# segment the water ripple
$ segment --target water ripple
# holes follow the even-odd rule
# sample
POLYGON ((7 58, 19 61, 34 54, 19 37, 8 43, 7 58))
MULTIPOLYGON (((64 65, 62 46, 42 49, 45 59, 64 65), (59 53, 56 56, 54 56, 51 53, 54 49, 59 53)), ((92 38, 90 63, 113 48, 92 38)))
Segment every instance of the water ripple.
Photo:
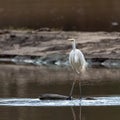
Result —
POLYGON ((35 107, 40 106, 62 106, 60 107, 65 106, 78 106, 82 105, 83 106, 120 106, 120 97, 118 96, 112 96, 114 97, 110 96, 112 97, 94 97, 94 99, 93 100, 89 100, 88 98, 88 100, 84 98, 82 98, 82 100, 77 99, 75 100, 40 100, 37 98, 0 98, 0 106, 37 106, 35 107))

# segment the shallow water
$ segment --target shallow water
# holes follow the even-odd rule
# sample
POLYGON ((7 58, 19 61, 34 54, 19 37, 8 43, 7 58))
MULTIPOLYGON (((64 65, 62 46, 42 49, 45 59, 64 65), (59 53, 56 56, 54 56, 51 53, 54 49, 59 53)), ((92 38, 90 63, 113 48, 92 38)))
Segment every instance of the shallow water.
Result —
MULTIPOLYGON (((45 93, 55 93, 63 95, 68 95, 74 76, 70 68, 63 68, 52 66, 46 67, 48 66, 31 66, 25 65, 27 66, 19 65, 2 65, 1 63, 0 68, 0 120, 11 120, 15 119, 22 120, 31 120, 36 119, 53 120, 66 119, 73 120, 73 118, 79 119, 79 114, 80 110, 79 103, 80 105, 79 96, 79 89, 77 83, 74 90, 74 96, 78 100, 68 101, 40 101, 38 98, 39 95, 45 93)), ((120 69, 100 69, 92 68, 88 70, 87 75, 83 79, 81 76, 82 90, 82 97, 83 95, 82 104, 82 110, 81 112, 82 116, 82 120, 109 120, 120 120, 119 110, 120 112, 119 94, 120 96, 120 69), (95 97, 95 100, 85 100, 84 98, 89 97, 95 97)), ((80 79, 77 76, 76 79, 80 79)))

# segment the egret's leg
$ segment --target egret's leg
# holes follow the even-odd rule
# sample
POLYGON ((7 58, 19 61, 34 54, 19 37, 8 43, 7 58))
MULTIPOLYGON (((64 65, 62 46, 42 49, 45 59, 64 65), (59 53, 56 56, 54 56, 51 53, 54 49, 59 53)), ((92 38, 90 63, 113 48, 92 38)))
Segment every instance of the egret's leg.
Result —
POLYGON ((76 81, 75 76, 75 72, 74 74, 74 80, 70 91, 69 98, 67 99, 71 99, 73 91, 76 81))
POLYGON ((79 81, 79 88, 80 96, 80 100, 82 98, 81 89, 81 81, 79 81))
MULTIPOLYGON (((82 102, 82 94, 81 94, 81 82, 79 78, 79 92, 80 92, 80 111, 79 111, 79 119, 82 120, 82 113, 81 112, 82 112, 82 106, 81 106, 81 102, 82 102)), ((80 78, 80 77, 79 77, 80 78)))
POLYGON ((80 75, 79 76, 79 86, 80 98, 80 108, 79 115, 79 119, 82 120, 82 112, 81 114, 82 110, 81 102, 82 98, 82 96, 81 92, 82 94, 81 90, 81 86, 80 75))
POLYGON ((72 88, 71 87, 69 98, 71 99, 73 91, 76 81, 73 81, 72 88))
POLYGON ((79 120, 82 120, 82 106, 80 104, 79 113, 79 120))
POLYGON ((82 92, 81 87, 81 83, 80 78, 81 80, 80 75, 81 74, 78 74, 79 78, 79 87, 80 99, 82 98, 82 92))
POLYGON ((76 115, 74 110, 72 106, 71 108, 72 114, 73 116, 73 120, 76 120, 76 115))

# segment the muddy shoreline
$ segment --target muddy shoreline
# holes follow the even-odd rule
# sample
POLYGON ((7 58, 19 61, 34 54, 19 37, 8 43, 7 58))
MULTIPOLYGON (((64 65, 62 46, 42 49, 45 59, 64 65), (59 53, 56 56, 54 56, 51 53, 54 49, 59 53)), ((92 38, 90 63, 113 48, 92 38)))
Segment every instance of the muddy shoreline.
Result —
POLYGON ((39 29, 37 30, 0 30, 0 57, 2 60, 11 59, 18 62, 22 61, 26 59, 30 61, 32 59, 37 59, 39 63, 46 64, 48 63, 53 64, 51 63, 60 64, 69 64, 66 62, 68 59, 68 55, 71 49, 71 44, 66 40, 70 38, 75 38, 77 41, 77 48, 79 48, 84 54, 87 60, 90 61, 100 63, 104 62, 107 60, 119 60, 120 58, 120 32, 84 32, 68 31, 70 32, 62 31, 55 31, 48 29, 39 29))

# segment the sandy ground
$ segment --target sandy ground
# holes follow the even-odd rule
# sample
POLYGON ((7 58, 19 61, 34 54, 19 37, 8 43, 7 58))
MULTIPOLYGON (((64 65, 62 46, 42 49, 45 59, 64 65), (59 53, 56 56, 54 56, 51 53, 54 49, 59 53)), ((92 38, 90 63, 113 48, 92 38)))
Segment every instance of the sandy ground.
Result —
POLYGON ((7 54, 12 55, 16 54, 21 55, 34 55, 43 56, 48 55, 53 53, 57 53, 68 54, 71 49, 71 43, 66 40, 69 38, 75 38, 77 42, 77 48, 81 49, 81 51, 86 55, 84 56, 89 57, 116 58, 120 58, 120 32, 79 32, 71 31, 73 32, 57 31, 48 31, 50 30, 42 31, 38 30, 34 31, 30 30, 0 30, 0 54, 7 54))

